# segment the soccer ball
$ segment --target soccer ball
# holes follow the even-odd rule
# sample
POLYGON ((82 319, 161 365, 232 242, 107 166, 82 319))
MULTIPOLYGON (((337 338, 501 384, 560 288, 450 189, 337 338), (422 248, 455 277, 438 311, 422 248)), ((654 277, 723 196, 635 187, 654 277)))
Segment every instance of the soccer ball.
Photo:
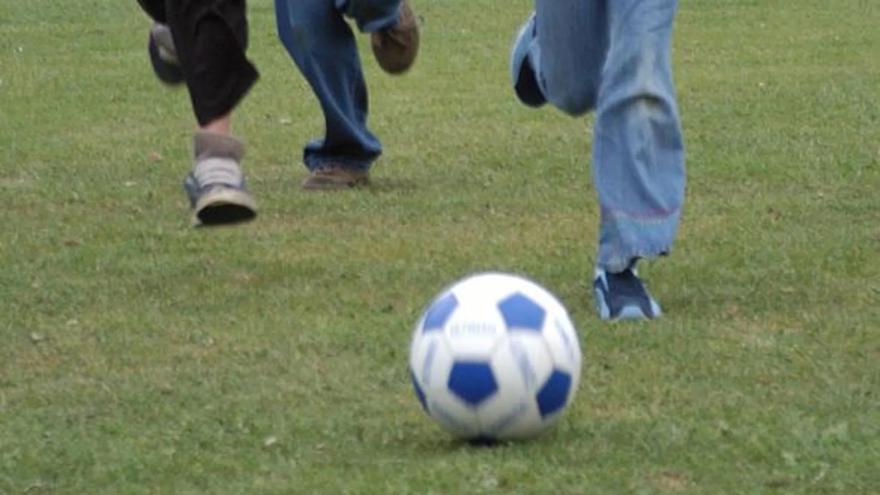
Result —
POLYGON ((510 274, 486 273, 471 276, 457 282, 437 296, 424 312, 414 330, 409 357, 410 372, 416 394, 426 412, 443 427, 457 437, 472 440, 508 440, 534 437, 556 422, 572 400, 579 383, 582 357, 577 334, 565 308, 552 294, 532 281, 510 274))

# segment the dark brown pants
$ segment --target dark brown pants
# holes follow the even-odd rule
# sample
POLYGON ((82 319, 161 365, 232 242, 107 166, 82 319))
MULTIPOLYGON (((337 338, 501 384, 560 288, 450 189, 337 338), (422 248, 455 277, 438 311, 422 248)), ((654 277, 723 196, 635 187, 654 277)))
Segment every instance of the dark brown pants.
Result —
POLYGON ((247 59, 248 27, 246 13, 246 0, 138 0, 139 4, 155 21, 166 24, 170 27, 197 120, 202 125, 230 113, 245 95, 259 77, 256 69, 247 59))

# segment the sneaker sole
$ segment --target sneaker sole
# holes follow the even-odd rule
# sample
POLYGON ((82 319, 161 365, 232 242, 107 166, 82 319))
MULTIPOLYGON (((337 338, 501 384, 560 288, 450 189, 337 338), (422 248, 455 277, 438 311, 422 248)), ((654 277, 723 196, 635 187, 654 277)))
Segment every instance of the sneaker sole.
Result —
POLYGON ((149 35, 148 46, 148 50, 151 64, 156 77, 165 84, 171 86, 177 86, 183 83, 185 79, 182 71, 179 66, 165 62, 161 58, 158 47, 154 41, 151 34, 149 35))
POLYGON ((209 226, 230 225, 250 221, 256 217, 256 203, 248 193, 233 189, 219 189, 207 193, 199 199, 194 209, 193 220, 193 226, 209 226))
POLYGON ((520 102, 529 107, 537 108, 546 104, 547 100, 541 89, 537 80, 537 76, 528 59, 530 42, 534 39, 529 34, 535 27, 535 18, 534 13, 521 28, 515 37, 511 51, 510 60, 511 82, 516 96, 520 102))
POLYGON ((660 308, 652 304, 652 308, 653 316, 646 315, 640 308, 633 306, 627 306, 622 309, 620 315, 610 321, 635 320, 648 320, 655 319, 661 316, 660 308))

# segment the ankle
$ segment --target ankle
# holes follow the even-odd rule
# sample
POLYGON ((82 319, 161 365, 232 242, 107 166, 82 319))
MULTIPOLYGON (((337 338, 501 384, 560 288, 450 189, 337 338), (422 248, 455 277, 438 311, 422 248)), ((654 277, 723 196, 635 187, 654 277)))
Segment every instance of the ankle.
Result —
POLYGON ((236 162, 241 162, 244 155, 244 143, 230 134, 213 132, 208 130, 202 129, 195 133, 193 142, 194 156, 197 161, 212 157, 233 159, 236 162))

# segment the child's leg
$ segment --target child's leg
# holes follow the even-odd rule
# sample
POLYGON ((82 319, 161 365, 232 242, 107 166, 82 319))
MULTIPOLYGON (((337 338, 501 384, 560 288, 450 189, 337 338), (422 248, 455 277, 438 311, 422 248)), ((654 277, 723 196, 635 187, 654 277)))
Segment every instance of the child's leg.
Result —
POLYGON ((608 0, 608 19, 609 47, 599 86, 593 150, 593 168, 601 209, 601 223, 597 266, 612 272, 624 270, 636 257, 653 257, 669 251, 676 235, 684 196, 685 181, 684 152, 671 69, 671 39, 677 0, 608 0))
POLYGON ((574 115, 581 115, 594 109, 599 89, 601 73, 605 60, 608 43, 607 9, 605 0, 536 0, 536 45, 533 49, 534 57, 532 61, 537 65, 536 70, 541 81, 541 87, 548 101, 567 113, 574 115))
POLYGON ((214 120, 228 115, 238 104, 255 82, 258 76, 255 68, 246 58, 248 31, 245 2, 241 0, 222 2, 202 0, 179 0, 174 2, 166 2, 165 15, 173 36, 175 47, 191 98, 194 110, 200 125, 204 125, 214 120))
POLYGON ((326 124, 326 136, 308 143, 304 151, 304 162, 308 169, 315 170, 328 164, 343 165, 353 170, 366 171, 381 152, 380 142, 367 128, 368 99, 367 90, 354 37, 335 0, 275 0, 278 33, 285 47, 312 88, 322 107, 326 124))

